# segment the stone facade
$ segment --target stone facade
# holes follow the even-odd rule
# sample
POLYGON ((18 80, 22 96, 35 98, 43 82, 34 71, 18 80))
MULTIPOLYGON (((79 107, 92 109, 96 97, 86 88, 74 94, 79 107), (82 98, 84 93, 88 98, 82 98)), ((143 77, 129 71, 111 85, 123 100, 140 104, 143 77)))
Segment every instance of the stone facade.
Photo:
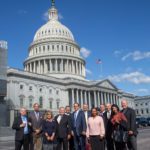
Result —
POLYGON ((135 107, 136 115, 140 117, 150 117, 150 96, 137 96, 139 97, 135 97, 135 107))

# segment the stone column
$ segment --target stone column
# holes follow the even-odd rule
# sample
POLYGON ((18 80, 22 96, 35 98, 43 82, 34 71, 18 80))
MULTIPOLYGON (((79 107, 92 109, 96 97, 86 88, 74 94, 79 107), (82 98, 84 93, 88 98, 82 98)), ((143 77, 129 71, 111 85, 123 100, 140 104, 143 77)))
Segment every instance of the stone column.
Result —
POLYGON ((44 61, 44 73, 46 74, 47 73, 47 69, 46 58, 44 61))
POLYGON ((35 74, 36 70, 36 61, 34 61, 33 64, 33 71, 35 74))
POLYGON ((30 72, 32 72, 32 63, 30 63, 30 72))
POLYGON ((56 58, 55 61, 55 72, 58 72, 58 62, 56 58))
POLYGON ((78 62, 76 60, 76 74, 78 74, 78 62))
POLYGON ((107 103, 107 99, 106 94, 108 94, 104 92, 104 104, 106 104, 107 103))
POLYGON ((52 72, 52 66, 51 59, 49 59, 49 72, 52 72))
POLYGON ((81 89, 81 107, 83 104, 83 92, 82 94, 83 91, 81 89))
POLYGON ((79 103, 79 92, 77 88, 76 93, 76 98, 77 98, 76 102, 79 103))
POLYGON ((84 91, 84 101, 86 105, 87 103, 87 93, 88 92, 84 91))
POLYGON ((99 108, 100 104, 100 95, 99 91, 97 92, 98 96, 98 102, 97 103, 99 108))
POLYGON ((97 102, 96 104, 97 99, 96 95, 96 91, 94 91, 94 106, 97 107, 97 102))
POLYGON ((103 92, 102 91, 100 92, 101 104, 104 104, 103 97, 103 92))
POLYGON ((90 91, 88 91, 88 97, 89 103, 88 106, 89 104, 89 109, 91 109, 91 98, 90 91))
POLYGON ((61 59, 60 71, 62 74, 63 70, 63 59, 61 59))
POLYGON ((72 105, 75 103, 74 98, 74 89, 71 89, 72 95, 72 105))
POLYGON ((72 72, 74 75, 74 71, 73 60, 71 60, 72 68, 72 72))

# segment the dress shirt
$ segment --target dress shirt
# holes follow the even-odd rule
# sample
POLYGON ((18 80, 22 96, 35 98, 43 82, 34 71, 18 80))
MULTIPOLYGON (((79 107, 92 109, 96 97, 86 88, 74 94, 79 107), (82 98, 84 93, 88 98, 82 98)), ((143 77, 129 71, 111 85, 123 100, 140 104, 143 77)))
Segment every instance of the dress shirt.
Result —
POLYGON ((103 117, 97 116, 95 118, 91 117, 90 116, 88 120, 87 133, 87 137, 92 136, 100 135, 102 138, 105 134, 104 122, 102 118, 103 117))
POLYGON ((29 133, 28 128, 28 124, 27 117, 25 116, 21 116, 22 122, 26 124, 24 128, 24 134, 28 134, 29 133))
POLYGON ((111 111, 107 111, 107 119, 110 119, 111 115, 111 111))

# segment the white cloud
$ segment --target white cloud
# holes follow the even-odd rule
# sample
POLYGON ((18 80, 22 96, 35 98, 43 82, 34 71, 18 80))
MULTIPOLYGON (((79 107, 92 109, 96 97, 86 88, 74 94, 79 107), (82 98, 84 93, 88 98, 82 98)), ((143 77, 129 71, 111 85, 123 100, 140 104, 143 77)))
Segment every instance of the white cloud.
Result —
MULTIPOLYGON (((47 10, 46 13, 45 11, 42 17, 42 18, 44 21, 48 21, 49 19, 49 15, 47 10)), ((59 20, 65 19, 64 18, 61 13, 58 13, 58 16, 59 20)))
POLYGON ((122 61, 124 61, 129 58, 133 59, 135 61, 144 59, 149 58, 150 58, 150 51, 146 52, 136 51, 132 52, 131 52, 122 57, 122 61))
POLYGON ((115 50, 114 53, 114 54, 117 58, 122 52, 119 50, 115 50))
POLYGON ((123 73, 118 75, 108 76, 108 77, 111 81, 118 82, 129 82, 135 84, 143 84, 141 83, 149 84, 150 82, 150 76, 149 76, 137 71, 133 72, 127 73, 123 73))
POLYGON ((137 89, 136 92, 139 93, 139 92, 142 93, 149 93, 149 89, 137 89))
POLYGON ((86 69, 86 73, 90 75, 92 74, 92 71, 88 69, 86 69))
POLYGON ((85 58, 89 57, 89 56, 91 53, 92 52, 84 47, 82 47, 80 51, 83 57, 85 58))

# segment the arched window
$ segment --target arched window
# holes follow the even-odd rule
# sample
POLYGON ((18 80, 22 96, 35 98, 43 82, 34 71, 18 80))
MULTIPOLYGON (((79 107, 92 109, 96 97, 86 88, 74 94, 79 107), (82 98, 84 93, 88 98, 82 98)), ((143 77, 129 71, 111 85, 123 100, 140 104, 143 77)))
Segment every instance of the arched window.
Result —
POLYGON ((42 95, 39 99, 39 104, 40 108, 43 108, 43 99, 42 95))
POLYGON ((33 96, 29 96, 29 108, 32 108, 33 104, 33 96))
POLYGON ((25 101, 24 103, 25 96, 24 95, 20 95, 19 98, 20 103, 20 107, 24 107, 25 105, 25 101))

